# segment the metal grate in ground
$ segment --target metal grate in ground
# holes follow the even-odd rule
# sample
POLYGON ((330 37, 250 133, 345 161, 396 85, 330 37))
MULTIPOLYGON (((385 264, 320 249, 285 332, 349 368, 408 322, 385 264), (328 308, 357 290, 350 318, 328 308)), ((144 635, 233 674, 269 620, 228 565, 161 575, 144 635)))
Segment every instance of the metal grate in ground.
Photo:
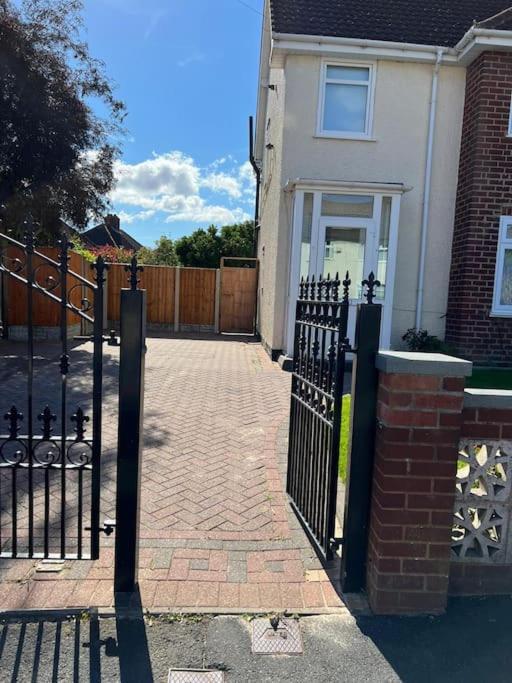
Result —
POLYGON ((168 683, 224 683, 224 674, 222 671, 194 670, 170 670, 169 673, 168 683))

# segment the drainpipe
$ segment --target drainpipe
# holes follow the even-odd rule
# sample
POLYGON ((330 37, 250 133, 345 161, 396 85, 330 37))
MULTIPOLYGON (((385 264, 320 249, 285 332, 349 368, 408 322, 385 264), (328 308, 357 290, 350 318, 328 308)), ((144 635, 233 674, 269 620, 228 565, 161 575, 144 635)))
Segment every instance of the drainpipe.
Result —
POLYGON ((420 329, 422 318, 424 294, 425 265, 426 255, 428 226, 429 222, 430 210, 433 146, 434 142, 438 92, 438 83, 439 73, 444 51, 443 49, 438 49, 432 79, 432 85, 430 107, 429 124, 427 146, 427 153, 425 169, 424 197, 423 204, 421 234, 420 253, 415 325, 416 329, 420 329))
POLYGON ((254 121, 252 115, 249 118, 249 145, 250 149, 249 158, 252 167, 255 174, 256 180, 255 212, 254 222, 255 226, 254 239, 254 256, 257 257, 258 238, 259 228, 259 204, 261 180, 261 171, 254 157, 254 121))

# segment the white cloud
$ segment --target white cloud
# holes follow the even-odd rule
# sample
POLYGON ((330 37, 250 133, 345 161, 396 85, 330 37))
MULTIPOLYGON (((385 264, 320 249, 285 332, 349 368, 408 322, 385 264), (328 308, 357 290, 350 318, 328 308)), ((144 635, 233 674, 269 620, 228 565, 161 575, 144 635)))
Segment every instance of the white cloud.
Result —
POLYGON ((192 209, 187 210, 168 216, 165 223, 180 222, 192 222, 208 224, 224 225, 234 223, 245 221, 251 218, 249 214, 240 208, 230 209, 226 207, 205 204, 201 207, 197 206, 192 209))
POLYGON ((147 220, 154 216, 156 212, 153 210, 148 210, 135 213, 131 213, 124 211, 119 211, 118 215, 121 221, 121 224, 130 224, 136 221, 142 221, 147 220))
POLYGON ((115 172, 117 179, 117 185, 112 194, 112 201, 148 208, 159 209, 162 199, 169 196, 187 196, 199 193, 200 173, 192 158, 186 156, 179 152, 170 152, 133 165, 120 162, 116 164, 115 172))
POLYGON ((208 175, 201 181, 201 185, 210 189, 216 192, 224 192, 234 199, 242 197, 242 191, 239 179, 226 173, 213 173, 208 175))
POLYGON ((120 205, 118 211, 123 221, 128 223, 153 217, 157 213, 163 213, 162 219, 167 223, 179 221, 222 224, 250 219, 250 215, 238 203, 244 205, 251 201, 254 193, 254 180, 250 163, 239 165, 229 156, 219 159, 205 168, 199 167, 191 157, 179 151, 171 151, 134 164, 117 162, 115 169, 118 184, 110 196, 114 204, 120 205), (223 171, 218 171, 219 166, 223 167, 223 171))

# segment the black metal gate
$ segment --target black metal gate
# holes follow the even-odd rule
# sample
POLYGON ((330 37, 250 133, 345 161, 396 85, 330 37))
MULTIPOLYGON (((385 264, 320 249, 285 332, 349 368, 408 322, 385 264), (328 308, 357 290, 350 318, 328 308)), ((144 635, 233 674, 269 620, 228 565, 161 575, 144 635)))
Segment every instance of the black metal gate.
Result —
MULTIPOLYGON (((342 545, 344 556, 358 546, 357 561, 361 562, 360 549, 364 543, 365 523, 364 517, 369 503, 369 473, 373 456, 372 442, 375 424, 376 382, 374 358, 379 342, 381 306, 374 304, 375 288, 381 286, 372 273, 362 284, 367 303, 357 307, 355 343, 352 347, 347 336, 350 301, 350 278, 348 272, 343 283, 339 277, 302 280, 297 302, 292 380, 287 485, 291 505, 320 558, 325 562, 332 561, 335 549, 342 545), (345 500, 350 501, 350 510, 346 509, 343 539, 335 538, 336 512, 342 412, 343 385, 347 369, 346 356, 349 352, 355 357, 352 387, 352 438, 345 500), (365 420, 358 419, 363 412, 365 420), (357 462, 353 461, 357 451, 357 462), (359 528, 354 530, 357 521, 359 528)), ((356 571, 348 567, 344 557, 344 573, 362 573, 359 565, 356 571)))
POLYGON ((104 302, 104 286, 106 265, 100 256, 92 266, 93 281, 69 269, 71 245, 66 235, 62 235, 59 245, 59 258, 55 260, 35 249, 34 227, 28 223, 24 241, 20 242, 0 232, 0 271, 5 285, 7 280, 18 282, 25 298, 26 324, 26 386, 16 390, 18 402, 13 404, 11 395, 5 390, 0 393, 0 409, 7 424, 6 433, 0 427, 0 558, 15 558, 98 559, 99 550, 100 514, 100 481, 102 414, 104 302), (34 390, 36 329, 34 325, 34 313, 41 296, 52 301, 58 309, 60 352, 45 371, 57 373, 58 396, 43 403, 34 390), (91 331, 89 338, 93 342, 91 395, 84 405, 71 405, 69 390, 70 377, 80 382, 84 373, 84 367, 74 367, 70 359, 69 322, 70 313, 77 315, 91 331))

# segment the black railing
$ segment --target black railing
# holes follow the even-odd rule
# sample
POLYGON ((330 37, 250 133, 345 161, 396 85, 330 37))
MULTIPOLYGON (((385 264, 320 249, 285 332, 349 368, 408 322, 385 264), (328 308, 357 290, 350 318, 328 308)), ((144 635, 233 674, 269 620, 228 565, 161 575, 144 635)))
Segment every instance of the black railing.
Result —
POLYGON ((316 549, 326 560, 332 557, 332 540, 334 536, 337 484, 337 473, 342 403, 342 391, 346 351, 350 348, 347 334, 349 307, 349 288, 351 283, 348 274, 342 284, 339 277, 315 280, 306 279, 301 282, 296 314, 292 383, 287 488, 293 509, 314 543, 316 549), (340 297, 341 284, 344 288, 340 297))
POLYGON ((97 559, 99 555, 100 511, 100 471, 102 415, 104 286, 106 265, 100 256, 91 267, 94 272, 94 282, 69 269, 70 250, 72 246, 64 234, 60 239, 58 261, 35 249, 34 225, 27 223, 24 243, 0 232, 0 269, 4 285, 3 298, 9 303, 9 280, 21 283, 26 297, 26 382, 20 377, 15 393, 21 405, 12 405, 12 397, 5 390, 0 396, 8 426, 7 433, 0 436, 0 557, 57 558, 97 559), (54 367, 59 379, 59 398, 46 406, 35 393, 35 338, 34 311, 40 299, 33 297, 36 292, 54 303, 59 312, 60 348, 54 367), (74 370, 69 351, 68 326, 70 312, 92 326, 92 416, 85 413, 85 404, 71 407, 68 389, 69 376, 74 370), (84 531, 90 531, 89 539, 84 538, 84 531), (60 433, 54 435, 54 426, 60 433))
MULTIPOLYGON (((306 279, 301 282, 296 311, 293 369, 292 376, 287 489, 292 507, 320 557, 326 561, 331 560, 339 541, 335 539, 336 509, 342 414, 343 385, 345 376, 347 352, 354 352, 348 339, 349 299, 351 282, 348 273, 342 283, 339 278, 306 279)), ((380 285, 372 273, 362 284, 368 304, 373 304, 375 288, 380 285)))

